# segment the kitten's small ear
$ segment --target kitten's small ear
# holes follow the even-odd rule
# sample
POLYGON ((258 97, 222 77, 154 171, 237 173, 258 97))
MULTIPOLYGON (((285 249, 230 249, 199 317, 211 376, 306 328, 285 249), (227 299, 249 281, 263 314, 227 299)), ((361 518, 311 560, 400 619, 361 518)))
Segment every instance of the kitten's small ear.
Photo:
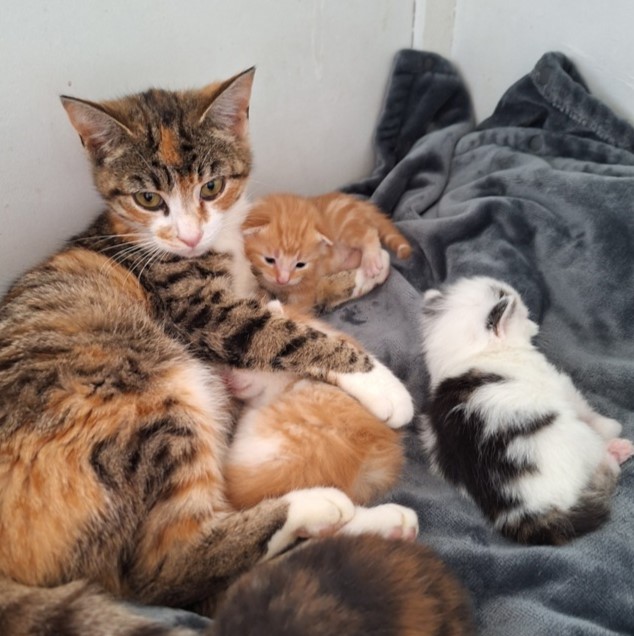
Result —
POLYGON ((333 245, 333 241, 321 231, 317 230, 316 233, 318 240, 324 244, 328 246, 332 246, 333 245))
POLYGON ((507 296, 498 301, 488 314, 486 325, 487 329, 492 331, 498 338, 502 339, 506 336, 508 323, 515 307, 515 299, 507 296))
POLYGON ((424 303, 432 302, 434 299, 438 299, 442 297, 442 293, 437 289, 429 289, 424 292, 423 299, 424 303))
POLYGON ((220 84, 212 84, 202 89, 203 99, 207 102, 200 117, 199 124, 208 119, 222 127, 230 130, 241 138, 246 135, 248 126, 249 105, 255 70, 255 66, 250 68, 220 84))
POLYGON ((262 213, 258 207, 254 207, 242 224, 241 228, 243 235, 248 236, 257 234, 270 224, 270 219, 267 215, 262 213))
POLYGON ((423 295, 423 314, 427 316, 434 316, 438 311, 443 299, 443 294, 437 289, 428 289, 423 295))
POLYGON ((108 113, 104 107, 96 103, 63 95, 59 97, 72 125, 78 133, 83 144, 91 153, 95 153, 115 139, 123 132, 133 135, 129 128, 112 114, 108 113))

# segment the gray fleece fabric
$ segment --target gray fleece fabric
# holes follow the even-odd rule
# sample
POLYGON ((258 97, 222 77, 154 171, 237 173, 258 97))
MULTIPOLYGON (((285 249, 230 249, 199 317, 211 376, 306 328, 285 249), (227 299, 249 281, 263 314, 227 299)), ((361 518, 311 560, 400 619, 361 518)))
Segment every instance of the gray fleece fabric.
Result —
MULTIPOLYGON (((328 321, 355 335, 405 380, 421 411, 427 400, 427 376, 420 350, 418 327, 421 291, 466 275, 488 275, 508 281, 522 294, 541 330, 535 344, 561 369, 566 371, 597 410, 622 422, 625 436, 634 439, 634 129, 593 96, 572 63, 561 53, 546 53, 531 72, 508 89, 490 118, 475 127, 468 92, 452 65, 437 55, 408 49, 397 54, 375 138, 376 166, 370 177, 345 189, 371 199, 389 214, 416 247, 412 260, 394 263, 387 283, 364 298, 340 308, 328 321)), ((417 509, 421 525, 420 540, 433 546, 473 593, 480 633, 490 636, 533 635, 564 636, 634 634, 634 459, 624 465, 608 525, 563 547, 524 547, 502 538, 491 528, 477 507, 443 480, 430 474, 413 426, 408 437, 408 464, 404 478, 391 499, 417 509)))

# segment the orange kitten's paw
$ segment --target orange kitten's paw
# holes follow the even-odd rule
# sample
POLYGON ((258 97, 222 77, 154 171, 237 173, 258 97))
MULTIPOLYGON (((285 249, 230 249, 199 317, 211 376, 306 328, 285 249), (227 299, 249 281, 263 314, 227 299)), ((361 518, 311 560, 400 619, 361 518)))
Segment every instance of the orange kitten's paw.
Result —
POLYGON ((270 539, 266 556, 270 557, 280 553, 299 538, 324 536, 333 534, 352 519, 355 513, 355 506, 345 493, 335 488, 313 488, 293 491, 282 498, 289 504, 285 525, 270 539))
POLYGON ((337 374, 336 381, 337 385, 360 402, 366 408, 378 418, 386 422, 391 428, 400 428, 412 420, 414 413, 414 407, 412 397, 404 386, 389 369, 376 360, 373 360, 374 366, 370 372, 343 373, 337 374))
POLYGON ((381 266, 376 275, 371 276, 367 274, 363 267, 357 269, 355 277, 355 286, 352 295, 354 297, 360 297, 370 292, 375 287, 386 281, 390 271, 390 258, 389 253, 385 250, 381 250, 379 256, 380 256, 381 266))
MULTIPOLYGON (((385 268, 385 260, 382 253, 388 254, 385 250, 379 249, 367 249, 362 253, 361 265, 361 269, 367 278, 377 278, 385 268)), ((389 254, 388 256, 388 267, 389 265, 389 254)))
POLYGON ((339 533, 355 535, 365 533, 375 533, 389 539, 415 540, 419 530, 417 514, 411 509, 395 504, 390 503, 370 508, 357 507, 353 519, 340 529, 339 533))

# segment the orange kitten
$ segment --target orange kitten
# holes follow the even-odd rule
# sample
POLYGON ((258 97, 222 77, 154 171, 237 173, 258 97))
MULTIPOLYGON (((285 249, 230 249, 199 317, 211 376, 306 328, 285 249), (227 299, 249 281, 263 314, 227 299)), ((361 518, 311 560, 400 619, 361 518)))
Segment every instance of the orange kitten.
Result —
MULTIPOLYGON (((388 491, 396 482, 403 464, 403 452, 400 435, 339 388, 316 380, 307 380, 290 373, 231 369, 226 375, 227 385, 231 392, 246 404, 229 449, 224 470, 227 497, 237 509, 250 507, 265 499, 312 485, 332 486, 341 489, 357 504, 366 504, 388 491)), ((279 301, 271 301, 268 306, 273 314, 282 313, 299 322, 303 317, 291 308, 283 309, 279 301)), ((327 326, 315 320, 306 320, 307 324, 328 332, 327 326)))
POLYGON ((289 194, 275 194, 264 198, 255 204, 242 226, 245 237, 245 252, 261 285, 281 301, 307 311, 313 309, 323 310, 330 309, 350 299, 367 293, 377 285, 385 281, 389 272, 389 255, 381 246, 382 242, 400 258, 408 258, 411 253, 411 246, 390 220, 371 203, 342 193, 335 192, 310 198, 289 194))

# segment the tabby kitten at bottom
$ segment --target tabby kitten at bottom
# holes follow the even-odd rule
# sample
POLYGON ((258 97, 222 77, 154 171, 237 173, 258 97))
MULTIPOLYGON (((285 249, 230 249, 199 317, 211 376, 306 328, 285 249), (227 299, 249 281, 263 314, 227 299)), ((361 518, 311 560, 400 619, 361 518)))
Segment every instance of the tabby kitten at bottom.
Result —
POLYGON ((475 633, 469 596, 443 563, 429 548, 419 544, 387 541, 377 536, 367 535, 359 537, 335 537, 312 541, 247 573, 232 587, 218 614, 214 636, 336 636, 468 636, 475 633))
POLYGON ((386 280, 389 273, 390 256, 380 245, 385 245, 400 258, 408 258, 411 254, 411 246, 397 228, 374 204, 340 192, 334 192, 314 197, 306 197, 290 194, 273 194, 256 201, 243 224, 245 251, 260 284, 282 302, 304 311, 326 311, 353 298, 364 295, 386 280))
POLYGON ((230 399, 214 364, 265 370, 281 370, 339 385, 391 426, 401 426, 413 417, 412 399, 398 380, 377 360, 339 335, 329 334, 272 313, 256 300, 237 298, 232 291, 239 269, 232 255, 242 246, 240 227, 248 207, 243 194, 251 163, 246 118, 253 73, 249 71, 201 90, 175 92, 156 90, 98 104, 64 96, 63 104, 91 160, 95 183, 106 204, 106 211, 62 250, 18 279, 3 298, 0 309, 0 577, 9 591, 27 586, 54 587, 82 579, 96 583, 113 595, 146 603, 188 607, 210 614, 217 598, 234 578, 257 563, 285 550, 300 536, 313 536, 362 523, 347 495, 330 487, 296 491, 237 512, 226 502, 222 469, 231 419, 230 399))

